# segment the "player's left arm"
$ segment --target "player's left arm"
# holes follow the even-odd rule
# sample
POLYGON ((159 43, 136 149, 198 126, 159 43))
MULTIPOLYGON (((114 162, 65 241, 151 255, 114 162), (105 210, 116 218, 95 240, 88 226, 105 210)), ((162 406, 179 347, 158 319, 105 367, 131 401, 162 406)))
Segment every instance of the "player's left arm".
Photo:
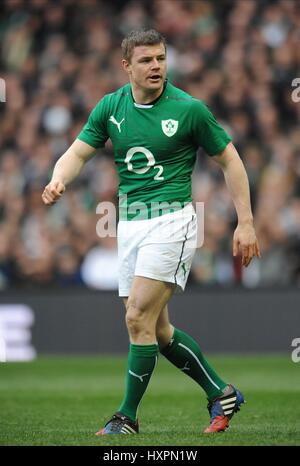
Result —
POLYGON ((260 257, 260 250, 253 223, 253 217, 251 207, 248 177, 243 163, 234 145, 230 142, 222 152, 212 157, 222 168, 227 186, 231 195, 236 209, 238 220, 238 224, 235 230, 233 240, 233 255, 236 256, 240 253, 242 254, 242 263, 246 268, 254 257, 260 257))

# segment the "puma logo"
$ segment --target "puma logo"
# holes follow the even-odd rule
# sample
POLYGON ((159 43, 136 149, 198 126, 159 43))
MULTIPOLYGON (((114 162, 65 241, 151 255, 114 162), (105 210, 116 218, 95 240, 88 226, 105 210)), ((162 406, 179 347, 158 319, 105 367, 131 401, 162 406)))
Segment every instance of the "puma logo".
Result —
POLYGON ((120 132, 121 134, 121 126, 122 122, 126 119, 124 118, 119 122, 115 119, 113 115, 111 117, 110 115, 109 121, 110 121, 118 127, 119 134, 120 132))
POLYGON ((189 371, 190 369, 188 366, 189 362, 187 361, 185 364, 185 366, 179 370, 186 371, 184 370, 189 371))
POLYGON ((147 376, 148 375, 150 374, 148 373, 142 375, 138 375, 133 372, 134 371, 129 370, 129 374, 133 376, 138 378, 142 383, 143 381, 143 377, 147 376))

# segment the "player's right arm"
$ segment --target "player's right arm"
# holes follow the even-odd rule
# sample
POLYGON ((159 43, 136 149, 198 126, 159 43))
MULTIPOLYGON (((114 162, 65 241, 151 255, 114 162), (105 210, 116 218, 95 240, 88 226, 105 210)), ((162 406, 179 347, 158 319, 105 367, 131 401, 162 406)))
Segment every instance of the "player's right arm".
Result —
POLYGON ((74 142, 64 154, 59 159, 55 165, 51 181, 45 188, 42 196, 43 202, 47 205, 54 204, 62 195, 65 190, 67 185, 73 181, 77 177, 85 163, 92 157, 98 148, 104 147, 105 143, 109 136, 107 130, 106 125, 109 109, 106 104, 108 95, 99 101, 90 114, 86 124, 79 134, 74 142))
POLYGON ((47 205, 52 205, 62 196, 68 184, 72 182, 79 174, 84 165, 94 154, 96 150, 95 148, 79 139, 76 139, 66 152, 59 158, 54 168, 51 180, 44 190, 42 196, 43 202, 47 205))

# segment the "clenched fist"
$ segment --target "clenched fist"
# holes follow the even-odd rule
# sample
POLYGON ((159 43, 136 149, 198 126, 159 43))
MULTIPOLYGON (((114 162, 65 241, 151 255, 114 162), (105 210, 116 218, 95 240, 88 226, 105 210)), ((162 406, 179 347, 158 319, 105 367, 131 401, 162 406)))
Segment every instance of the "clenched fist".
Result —
POLYGON ((47 205, 51 205, 55 203, 62 195, 66 189, 64 184, 62 182, 58 181, 51 181, 45 188, 42 197, 43 202, 47 205))

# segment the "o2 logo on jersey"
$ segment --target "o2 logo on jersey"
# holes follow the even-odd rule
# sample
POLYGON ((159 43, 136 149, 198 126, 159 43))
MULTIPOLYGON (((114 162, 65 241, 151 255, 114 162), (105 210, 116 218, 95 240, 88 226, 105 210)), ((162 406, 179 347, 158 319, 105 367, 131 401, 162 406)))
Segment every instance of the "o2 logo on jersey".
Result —
POLYGON ((169 137, 173 136, 177 131, 178 127, 178 121, 171 119, 167 120, 163 120, 161 121, 162 129, 165 135, 169 137))
POLYGON ((158 171, 157 172, 154 177, 154 180, 164 180, 164 177, 162 176, 163 170, 163 165, 155 165, 156 163, 155 158, 151 151, 146 148, 142 147, 134 147, 127 151, 125 160, 124 161, 127 165, 128 171, 136 173, 141 175, 146 173, 152 168, 158 171), (132 161, 133 156, 137 153, 141 153, 145 155, 147 160, 146 166, 141 168, 134 168, 132 161))

